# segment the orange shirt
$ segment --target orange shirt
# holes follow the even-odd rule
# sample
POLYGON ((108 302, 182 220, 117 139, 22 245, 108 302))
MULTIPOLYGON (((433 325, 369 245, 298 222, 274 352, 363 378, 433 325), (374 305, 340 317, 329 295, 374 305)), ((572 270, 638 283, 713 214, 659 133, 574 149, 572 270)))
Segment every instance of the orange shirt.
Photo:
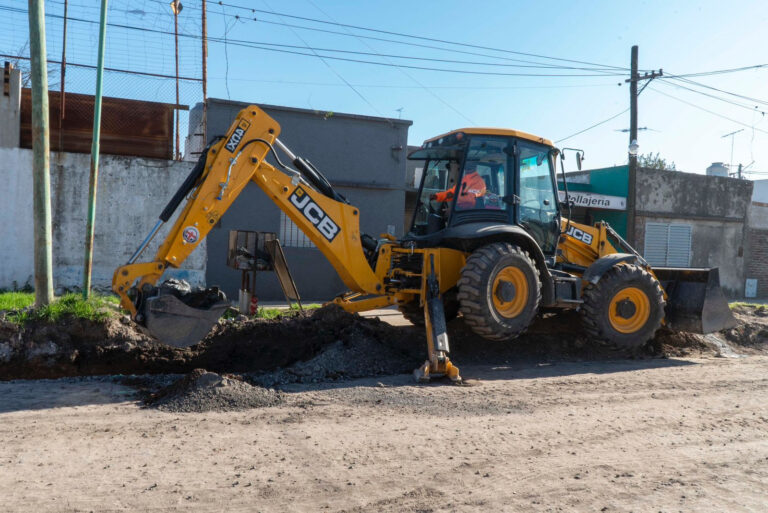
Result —
MULTIPOLYGON (((464 175, 461 184, 461 192, 457 201, 457 207, 464 209, 473 208, 476 202, 476 198, 486 195, 486 184, 484 179, 475 171, 472 172, 464 175)), ((455 186, 450 189, 435 194, 435 200, 439 202, 446 202, 452 200, 455 192, 455 186)))

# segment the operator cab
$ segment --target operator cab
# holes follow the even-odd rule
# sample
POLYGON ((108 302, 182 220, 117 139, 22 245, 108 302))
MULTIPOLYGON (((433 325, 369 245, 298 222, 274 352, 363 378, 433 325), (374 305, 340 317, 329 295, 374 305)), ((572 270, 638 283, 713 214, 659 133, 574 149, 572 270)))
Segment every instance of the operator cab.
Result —
POLYGON ((484 231, 500 225, 518 225, 536 240, 545 255, 554 254, 560 230, 560 215, 555 176, 554 146, 548 140, 514 130, 473 128, 457 130, 429 140, 407 157, 412 160, 424 160, 423 170, 412 222, 408 238, 417 242, 436 243, 458 232, 457 227, 471 223, 482 223, 484 231))

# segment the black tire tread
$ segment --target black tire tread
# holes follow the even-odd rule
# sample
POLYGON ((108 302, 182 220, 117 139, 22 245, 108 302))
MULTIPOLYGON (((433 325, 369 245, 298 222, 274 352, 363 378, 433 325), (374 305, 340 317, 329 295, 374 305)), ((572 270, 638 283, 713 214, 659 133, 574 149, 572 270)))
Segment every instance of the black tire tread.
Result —
POLYGON ((617 265, 606 273, 596 284, 590 284, 586 286, 582 294, 583 303, 579 311, 583 327, 587 334, 595 340, 606 345, 624 349, 640 347, 653 338, 656 332, 661 326, 664 315, 665 301, 660 283, 647 270, 635 265, 617 265), (631 283, 647 285, 649 300, 659 306, 654 311, 652 307, 652 317, 634 341, 615 332, 605 318, 604 314, 608 306, 610 292, 620 285, 631 283))
POLYGON ((489 340, 502 341, 513 339, 525 331, 531 323, 537 312, 541 297, 541 287, 538 269, 529 254, 518 246, 508 243, 493 243, 477 249, 468 257, 458 282, 459 292, 457 296, 460 304, 460 310, 466 323, 475 333, 489 340), (492 278, 488 274, 492 271, 497 261, 508 254, 514 254, 522 258, 534 271, 537 284, 536 290, 535 307, 530 310, 523 320, 521 329, 498 331, 497 322, 493 319, 487 297, 485 295, 487 280, 492 278))

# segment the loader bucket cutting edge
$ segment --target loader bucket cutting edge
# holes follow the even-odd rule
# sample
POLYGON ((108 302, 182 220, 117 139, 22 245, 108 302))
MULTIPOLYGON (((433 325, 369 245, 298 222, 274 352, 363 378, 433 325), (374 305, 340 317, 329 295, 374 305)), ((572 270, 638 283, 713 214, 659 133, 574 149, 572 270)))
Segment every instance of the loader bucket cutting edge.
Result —
POLYGON ((173 295, 167 294, 148 299, 146 309, 146 326, 153 335, 162 342, 169 345, 182 348, 189 347, 198 343, 207 335, 230 304, 225 301, 218 302, 206 309, 192 308, 173 295))
POLYGON ((653 268, 653 271, 659 280, 668 297, 665 312, 666 323, 669 328, 678 331, 685 331, 694 333, 705 334, 735 327, 738 323, 732 314, 720 284, 718 268, 653 268))

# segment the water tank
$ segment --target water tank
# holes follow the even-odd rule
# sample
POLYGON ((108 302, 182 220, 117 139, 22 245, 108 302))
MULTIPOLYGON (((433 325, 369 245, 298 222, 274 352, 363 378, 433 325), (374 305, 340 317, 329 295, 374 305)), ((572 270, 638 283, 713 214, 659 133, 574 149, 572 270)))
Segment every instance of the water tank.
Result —
POLYGON ((725 163, 719 162, 713 162, 706 170, 706 175, 711 176, 729 177, 728 171, 728 167, 723 164, 725 163))

